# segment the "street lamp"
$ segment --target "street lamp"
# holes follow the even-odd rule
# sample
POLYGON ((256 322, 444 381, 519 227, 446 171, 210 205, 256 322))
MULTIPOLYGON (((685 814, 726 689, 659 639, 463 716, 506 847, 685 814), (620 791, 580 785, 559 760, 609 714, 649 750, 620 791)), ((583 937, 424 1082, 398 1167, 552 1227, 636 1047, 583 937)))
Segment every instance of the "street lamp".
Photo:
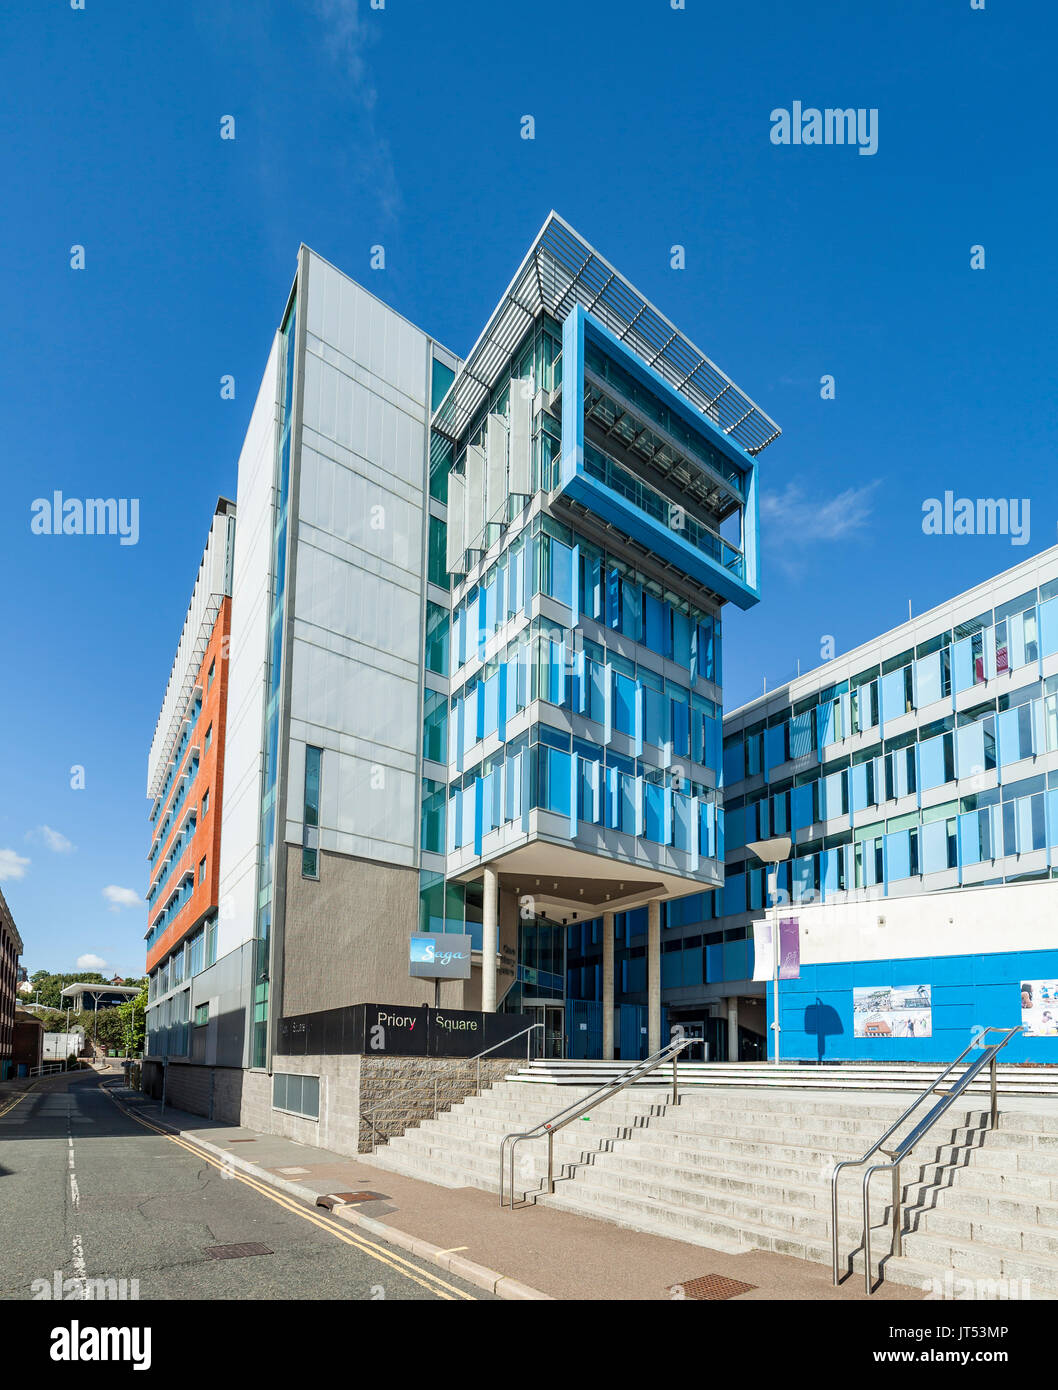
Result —
POLYGON ((772 908, 773 1021, 771 1026, 774 1033, 774 1050, 773 1061, 778 1064, 780 1059, 778 902, 777 872, 778 864, 788 860, 793 843, 789 837, 776 837, 770 839, 748 843, 747 847, 763 863, 769 866, 768 872, 769 892, 772 908))

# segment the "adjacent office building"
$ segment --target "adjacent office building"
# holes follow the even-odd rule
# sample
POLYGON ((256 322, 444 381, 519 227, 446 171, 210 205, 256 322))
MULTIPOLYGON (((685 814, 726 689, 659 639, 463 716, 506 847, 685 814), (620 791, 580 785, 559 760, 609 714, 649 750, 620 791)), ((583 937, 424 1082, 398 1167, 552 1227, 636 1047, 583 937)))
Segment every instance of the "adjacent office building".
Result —
MULTIPOLYGON (((206 583, 220 613, 231 594, 227 653, 217 889, 190 908, 187 853, 174 844, 204 779, 181 770, 204 721, 194 705, 204 674, 184 646, 205 640, 205 622, 189 613, 167 696, 149 767, 156 832, 149 943, 148 1063, 204 1063, 212 1105, 258 1113, 275 1099, 268 1085, 282 1020, 368 1001, 421 1005, 425 986, 408 973, 408 942, 413 931, 469 933, 474 947, 472 976, 440 984, 446 1008, 528 1011, 546 1026, 546 1050, 564 1050, 568 929, 589 921, 604 951, 601 990, 607 1000, 630 986, 616 963, 616 924, 639 912, 646 922, 642 1002, 634 1007, 636 1048, 657 1046, 662 1034, 662 901, 722 884, 722 634, 725 613, 758 602, 757 456, 779 433, 768 416, 556 214, 550 215, 464 361, 303 246, 240 455, 230 584, 206 583), (193 960, 188 934, 202 929, 207 947, 193 960)), ((602 1009, 600 1047, 615 1050, 614 1009, 602 1009)))
MULTIPOLYGON (((661 981, 668 1020, 702 1043, 691 1054, 720 1061, 763 1058, 772 1017, 770 955, 757 961, 753 933, 769 918, 767 871, 747 845, 774 837, 790 837, 790 858, 779 866, 777 915, 798 926, 800 974, 780 982, 782 1057, 809 1060, 949 1060, 962 1050, 974 1027, 1025 1025, 1027 1032, 1006 1048, 1010 1060, 1051 1061, 1058 1028, 1058 657, 1058 548, 1052 548, 726 715, 723 740, 725 867, 723 887, 665 904, 661 981)), ((588 1055, 601 999, 602 952, 591 925, 568 933, 566 1012, 589 1028, 569 1030, 573 1054, 588 1055)), ((642 953, 646 923, 634 917, 619 922, 620 962, 629 977, 642 953)))

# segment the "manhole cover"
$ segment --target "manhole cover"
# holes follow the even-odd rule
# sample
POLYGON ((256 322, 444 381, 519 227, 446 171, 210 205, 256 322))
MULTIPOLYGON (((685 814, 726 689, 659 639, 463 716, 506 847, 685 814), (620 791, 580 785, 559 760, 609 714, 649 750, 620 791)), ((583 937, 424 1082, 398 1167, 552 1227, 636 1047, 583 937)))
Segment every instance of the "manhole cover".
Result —
POLYGON ((205 1248, 204 1253, 212 1259, 232 1259, 263 1255, 269 1255, 275 1252, 269 1247, 260 1243, 235 1243, 205 1248))
POLYGON ((388 1200, 385 1194, 364 1190, 366 1191, 346 1192, 323 1195, 317 1198, 316 1205, 330 1209, 338 1205, 388 1200))
POLYGON ((718 1274, 708 1274, 671 1286, 666 1290, 675 1298, 703 1301, 720 1301, 730 1299, 753 1290, 759 1287, 718 1274))

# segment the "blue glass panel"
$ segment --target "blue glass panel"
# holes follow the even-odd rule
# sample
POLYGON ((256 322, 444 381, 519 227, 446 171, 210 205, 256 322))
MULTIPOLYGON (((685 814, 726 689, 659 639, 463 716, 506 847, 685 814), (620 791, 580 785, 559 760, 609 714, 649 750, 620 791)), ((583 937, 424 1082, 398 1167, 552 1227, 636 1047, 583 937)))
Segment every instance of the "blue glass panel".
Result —
POLYGON ((926 874, 942 871, 948 868, 948 838, 946 821, 938 820, 921 825, 919 833, 919 841, 922 871, 926 874))
POLYGON ((548 763, 547 809, 567 815, 570 811, 570 765, 571 755, 558 749, 546 748, 548 763))
POLYGON ((960 778, 978 774, 985 771, 984 743, 984 722, 979 722, 959 728, 956 733, 957 757, 957 773, 960 778))
POLYGON ((814 801, 814 787, 811 783, 793 789, 791 800, 791 816, 792 828, 795 832, 808 826, 813 823, 814 801))
POLYGON ((910 844, 910 830, 902 830, 885 835, 886 874, 889 882, 911 877, 910 844))
POLYGON ((808 711, 793 718, 790 727, 790 753, 793 758, 799 757, 813 752, 813 711, 808 711))
POLYGON ((613 716, 614 726, 619 732, 629 735, 634 735, 635 729, 636 683, 630 678, 615 672, 614 677, 614 711, 613 716))
POLYGON ((668 791, 663 787, 656 784, 646 783, 644 787, 644 834, 646 838, 660 844, 666 843, 665 826, 665 799, 668 791))
POLYGON ((923 791, 945 784, 944 736, 941 735, 919 744, 919 786, 923 791))
POLYGON ((721 722, 706 715, 704 722, 705 732, 705 765, 718 773, 721 767, 722 727, 721 722))
POLYGON ((744 745, 740 738, 737 742, 723 749, 723 772, 725 784, 731 784, 743 780, 745 776, 744 753, 744 745))
POLYGON ((645 594, 643 599, 645 624, 645 644, 653 651, 667 657, 670 653, 668 614, 671 610, 663 601, 649 594, 645 594))
POLYGON ((673 750, 675 757, 690 757, 690 710, 688 705, 681 701, 673 699, 671 703, 672 737, 673 750))
POLYGON ((1050 655, 1058 651, 1058 596, 1039 605, 1039 629, 1041 654, 1050 655))
POLYGON ((972 638, 968 637, 954 643, 952 650, 952 659, 953 681, 955 690, 959 692, 966 690, 972 687, 974 683, 974 667, 972 647, 972 638))
POLYGON ((552 597, 569 606, 573 605, 573 584, 572 549, 561 542, 552 537, 550 541, 551 567, 551 579, 549 591, 552 597))
POLYGON ((727 915, 746 911, 746 876, 744 872, 728 874, 725 880, 723 891, 723 914, 727 915))
POLYGON ((903 669, 890 673, 882 678, 880 687, 881 717, 882 721, 891 720, 906 713, 904 676, 903 669))
POLYGON ((786 731, 787 727, 785 723, 769 727, 765 732, 765 769, 769 771, 774 767, 786 761, 786 731))
POLYGON ((672 616, 673 638, 673 661, 684 669, 689 669, 691 657, 691 620, 687 615, 674 610, 672 616))
POLYGON ((915 682, 917 703, 920 707, 942 699, 941 652, 934 652, 918 660, 915 665, 915 682))

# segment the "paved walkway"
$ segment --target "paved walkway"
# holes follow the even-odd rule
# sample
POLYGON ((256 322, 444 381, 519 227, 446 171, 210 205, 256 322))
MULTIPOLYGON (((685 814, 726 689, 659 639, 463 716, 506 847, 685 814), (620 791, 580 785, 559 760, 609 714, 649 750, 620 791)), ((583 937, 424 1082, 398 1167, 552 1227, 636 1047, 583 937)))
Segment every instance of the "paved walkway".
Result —
MULTIPOLYGON (((500 1208, 497 1196, 472 1188, 445 1188, 377 1168, 367 1162, 248 1129, 218 1123, 147 1100, 114 1078, 114 1096, 149 1122, 171 1128, 212 1154, 224 1156, 236 1170, 313 1203, 321 1195, 344 1193, 365 1194, 358 1200, 335 1210, 335 1215, 486 1287, 487 1279, 472 1277, 474 1271, 493 1276, 492 1286, 501 1297, 539 1297, 563 1300, 667 1300, 681 1297, 679 1289, 695 1279, 717 1274, 751 1286, 739 1300, 860 1301, 866 1297, 857 1277, 834 1289, 828 1267, 762 1251, 731 1255, 539 1205, 512 1211, 500 1208)), ((918 1289, 883 1282, 871 1301, 921 1300, 925 1295, 918 1289)))

